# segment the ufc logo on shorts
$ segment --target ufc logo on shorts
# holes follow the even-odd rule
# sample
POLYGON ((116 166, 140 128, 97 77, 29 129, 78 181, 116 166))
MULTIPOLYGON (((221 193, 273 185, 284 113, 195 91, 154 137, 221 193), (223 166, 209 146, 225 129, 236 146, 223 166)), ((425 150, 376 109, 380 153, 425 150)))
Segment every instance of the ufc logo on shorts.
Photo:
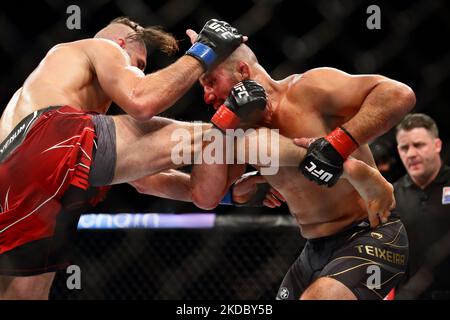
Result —
POLYGON ((222 25, 216 22, 213 22, 212 24, 208 26, 211 29, 220 34, 222 38, 227 39, 232 38, 233 35, 222 25))
POLYGON ((321 180, 325 182, 328 182, 333 176, 334 175, 330 173, 323 170, 314 170, 318 167, 311 161, 310 162, 311 166, 309 167, 305 166, 306 169, 313 175, 321 180))
POLYGON ((240 81, 234 88, 235 91, 237 91, 237 94, 239 98, 248 97, 249 95, 249 94, 246 89, 244 85, 240 81))

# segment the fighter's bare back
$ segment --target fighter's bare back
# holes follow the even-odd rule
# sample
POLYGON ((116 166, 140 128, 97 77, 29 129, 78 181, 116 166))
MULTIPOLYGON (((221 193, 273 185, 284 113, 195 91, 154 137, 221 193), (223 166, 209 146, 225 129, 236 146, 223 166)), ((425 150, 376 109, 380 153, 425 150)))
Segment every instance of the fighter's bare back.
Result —
MULTIPOLYGON (((99 83, 91 64, 89 51, 95 48, 100 56, 102 50, 106 50, 104 45, 97 46, 98 42, 104 42, 109 40, 97 39, 86 39, 78 41, 56 45, 47 54, 38 66, 25 81, 22 87, 18 89, 9 102, 0 120, 0 142, 4 139, 22 119, 34 111, 50 106, 69 105, 82 111, 94 111, 100 113, 106 113, 111 103, 111 99, 106 95, 99 83)), ((111 41, 111 46, 115 45, 111 41)))

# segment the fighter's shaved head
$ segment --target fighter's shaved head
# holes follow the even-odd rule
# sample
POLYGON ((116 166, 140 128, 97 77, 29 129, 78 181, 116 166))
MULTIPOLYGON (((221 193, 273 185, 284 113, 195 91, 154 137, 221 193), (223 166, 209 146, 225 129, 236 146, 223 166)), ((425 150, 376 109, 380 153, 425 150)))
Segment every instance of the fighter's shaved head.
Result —
POLYGON ((257 57, 254 53, 250 48, 250 47, 245 44, 241 44, 228 58, 224 61, 223 66, 229 69, 230 69, 234 68, 236 64, 242 61, 247 63, 250 67, 258 63, 257 57))
POLYGON ((97 38, 103 38, 115 41, 119 39, 120 38, 126 38, 134 34, 134 30, 130 28, 130 27, 123 24, 113 23, 111 23, 99 31, 94 37, 97 38))

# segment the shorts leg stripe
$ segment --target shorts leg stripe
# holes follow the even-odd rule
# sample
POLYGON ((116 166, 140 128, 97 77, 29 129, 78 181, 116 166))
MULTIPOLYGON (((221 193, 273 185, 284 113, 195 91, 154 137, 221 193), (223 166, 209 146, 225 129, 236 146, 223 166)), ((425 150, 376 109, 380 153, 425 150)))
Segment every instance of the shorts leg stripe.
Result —
POLYGON ((36 119, 37 115, 38 115, 38 111, 37 110, 33 112, 33 116, 31 120, 28 123, 24 131, 24 132, 28 132, 28 130, 31 124, 33 124, 35 119, 36 119))
POLYGON ((330 263, 331 263, 338 260, 343 259, 351 259, 349 258, 357 259, 373 263, 377 264, 379 263, 373 262, 375 261, 369 259, 356 256, 341 256, 343 257, 338 257, 329 262, 330 263))
MULTIPOLYGON (((82 136, 80 135, 75 135, 58 143, 51 147, 47 149, 42 152, 43 153, 56 148, 59 147, 72 147, 75 145, 60 145, 75 138, 78 138, 82 136)), ((83 128, 82 132, 86 131, 85 130, 89 131, 94 132, 94 130, 88 127, 84 127, 86 128, 83 128)))
MULTIPOLYGON (((75 138, 78 138, 82 136, 80 135, 77 135, 73 136, 60 142, 49 148, 43 151, 42 153, 44 153, 48 151, 56 148, 62 144, 75 138)), ((68 145, 71 147, 73 147, 73 145, 68 145)), ((68 146, 66 145, 61 145, 64 146, 68 146)))
POLYGON ((390 278, 381 284, 381 286, 382 286, 391 280, 395 277, 399 275, 406 273, 404 272, 399 272, 395 274, 390 278))
POLYGON ((401 230, 402 230, 403 226, 403 223, 399 228, 396 235, 392 241, 384 243, 384 244, 388 244, 389 245, 396 241, 396 239, 397 239, 399 235, 401 230))
POLYGON ((80 143, 78 141, 77 145, 80 146, 81 151, 83 152, 86 157, 90 160, 93 160, 91 158, 86 151, 82 148, 80 143))
POLYGON ((368 231, 366 230, 360 230, 362 231, 358 231, 352 234, 352 236, 346 241, 349 241, 354 238, 357 234, 368 231))
POLYGON ((87 169, 90 169, 90 167, 82 163, 78 163, 77 165, 79 165, 87 169))
POLYGON ((54 198, 58 193, 62 186, 63 186, 66 179, 70 171, 74 171, 75 169, 71 168, 73 169, 68 169, 60 185, 54 194, 49 198, 43 202, 33 210, 29 213, 11 224, 0 230, 0 233, 2 233, 14 225, 27 218, 33 214, 48 202, 54 198))
POLYGON ((396 245, 388 243, 383 243, 386 245, 396 248, 406 248, 409 246, 407 245, 396 245))
POLYGON ((382 265, 379 263, 377 263, 373 261, 372 262, 368 262, 360 264, 361 265, 354 266, 339 272, 332 274, 328 275, 329 277, 333 277, 353 270, 362 266, 369 265, 382 265))
POLYGON ((9 210, 9 206, 8 199, 9 195, 10 187, 9 187, 6 194, 5 199, 4 205, 5 211, 8 211, 9 210))

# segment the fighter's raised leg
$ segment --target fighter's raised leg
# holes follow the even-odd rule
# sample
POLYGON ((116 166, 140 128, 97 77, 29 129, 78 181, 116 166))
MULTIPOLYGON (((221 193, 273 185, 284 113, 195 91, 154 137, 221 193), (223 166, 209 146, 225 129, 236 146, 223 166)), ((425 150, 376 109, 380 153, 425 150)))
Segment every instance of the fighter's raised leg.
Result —
POLYGON ((189 140, 186 150, 191 156, 202 147, 202 143, 194 143, 201 140, 202 136, 202 128, 206 129, 211 126, 207 124, 204 125, 178 121, 159 117, 155 117, 148 121, 138 121, 127 115, 112 116, 114 121, 116 133, 116 143, 117 161, 113 180, 111 184, 129 182, 158 172, 183 166, 190 163, 177 164, 173 160, 172 153, 176 147, 180 145, 180 140, 172 136, 175 134, 189 140))

